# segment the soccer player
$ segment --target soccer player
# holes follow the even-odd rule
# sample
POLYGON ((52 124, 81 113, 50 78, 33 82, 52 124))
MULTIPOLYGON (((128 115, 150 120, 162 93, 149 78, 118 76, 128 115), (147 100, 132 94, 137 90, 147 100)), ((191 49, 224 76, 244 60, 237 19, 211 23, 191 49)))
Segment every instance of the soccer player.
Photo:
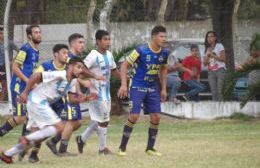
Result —
MULTIPOLYGON (((11 86, 10 86, 12 97, 13 113, 13 117, 7 120, 0 128, 0 137, 3 136, 11 130, 18 125, 25 123, 27 119, 26 116, 26 109, 24 105, 16 101, 17 97, 22 93, 26 86, 28 82, 28 78, 32 75, 33 71, 37 68, 39 59, 39 52, 38 48, 41 41, 41 36, 42 38, 40 26, 36 25, 31 25, 26 28, 26 32, 28 40, 28 42, 21 47, 16 57, 13 62, 12 66, 13 76, 12 74, 11 86)), ((22 135, 24 135, 26 131, 25 126, 22 133, 22 135)))
MULTIPOLYGON (((37 72, 52 71, 58 71, 65 70, 67 62, 68 56, 67 46, 63 44, 57 44, 53 47, 53 51, 54 59, 46 61, 41 65, 40 65, 36 71, 37 74, 37 72)), ((41 143, 38 143, 32 147, 32 149, 31 153, 29 157, 29 162, 34 163, 39 161, 38 153, 40 149, 41 145, 41 143)), ((60 114, 62 111, 64 107, 64 104, 61 98, 51 105, 51 106, 54 111, 60 116, 60 114)), ((21 157, 20 160, 22 159, 21 157)))
POLYGON ((105 76, 106 80, 102 81, 94 80, 91 81, 93 85, 94 85, 98 95, 98 100, 94 100, 89 102, 89 113, 92 121, 89 126, 81 135, 76 137, 79 152, 82 153, 84 145, 87 139, 93 131, 97 130, 98 135, 99 139, 99 149, 98 153, 102 155, 106 155, 112 152, 106 147, 107 135, 107 129, 110 118, 111 103, 110 90, 110 78, 111 74, 116 77, 120 78, 120 74, 116 66, 112 53, 108 51, 110 44, 110 36, 108 31, 102 30, 97 30, 95 35, 97 47, 97 49, 92 50, 85 59, 84 62, 88 69, 93 73, 105 76))
MULTIPOLYGON (((27 128, 31 130, 39 128, 39 130, 32 133, 28 135, 21 137, 20 143, 16 145, 12 148, 2 153, 1 160, 7 163, 12 163, 12 156, 16 154, 22 150, 28 150, 31 144, 34 144, 49 137, 61 132, 63 129, 63 125, 60 118, 53 110, 50 105, 51 103, 65 95, 69 92, 75 93, 76 91, 77 78, 83 70, 84 64, 80 58, 72 58, 69 62, 66 70, 60 71, 54 71, 48 72, 36 73, 31 76, 25 89, 20 98, 20 102, 25 103, 27 100, 28 119, 29 117, 27 128), (38 84, 34 89, 33 89, 34 84, 38 84)), ((79 98, 75 97, 72 93, 69 97, 71 102, 82 102, 87 100, 96 99, 98 95, 92 95, 79 98)))
POLYGON ((155 26, 151 32, 151 42, 143 44, 139 46, 127 57, 125 62, 122 64, 121 77, 121 86, 118 92, 118 97, 123 98, 128 95, 127 80, 127 71, 130 66, 134 67, 134 73, 130 79, 129 90, 130 100, 129 104, 130 108, 130 113, 128 117, 128 120, 124 126, 122 139, 119 147, 118 156, 126 156, 126 147, 135 123, 136 123, 139 117, 142 103, 144 107, 144 113, 149 113, 150 117, 150 126, 148 132, 148 141, 146 149, 146 153, 149 155, 153 155, 160 156, 161 154, 154 149, 156 138, 158 132, 158 128, 160 120, 160 114, 161 110, 160 101, 165 101, 167 96, 166 91, 167 63, 168 56, 169 52, 163 47, 166 40, 166 28, 162 26, 155 26), (159 80, 158 73, 160 77, 161 87, 161 91, 159 90, 158 81, 159 80))
MULTIPOLYGON (((73 132, 80 128, 81 124, 80 122, 81 118, 81 114, 80 107, 79 103, 73 103, 69 102, 67 96, 65 96, 64 99, 64 110, 62 114, 61 115, 61 119, 66 122, 65 127, 62 133, 63 134, 58 134, 54 137, 46 142, 46 144, 51 151, 55 154, 57 154, 60 156, 76 156, 76 154, 71 153, 67 151, 69 140, 73 132), (59 150, 57 150, 56 145, 60 140, 60 145, 59 150)), ((83 52, 84 48, 85 41, 83 35, 77 33, 73 33, 75 34, 70 35, 68 39, 70 50, 68 55, 69 59, 77 57, 83 52)), ((97 79, 102 79, 89 71, 87 68, 84 68, 84 74, 82 75, 86 76, 93 77, 97 79)), ((74 96, 79 96, 83 94, 81 92, 80 95, 76 95, 74 96)))

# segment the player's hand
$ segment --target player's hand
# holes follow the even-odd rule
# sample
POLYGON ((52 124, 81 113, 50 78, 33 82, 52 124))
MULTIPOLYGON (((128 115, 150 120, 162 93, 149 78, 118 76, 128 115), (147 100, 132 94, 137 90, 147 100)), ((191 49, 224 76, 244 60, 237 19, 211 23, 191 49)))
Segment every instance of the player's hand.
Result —
POLYGON ((161 101, 164 102, 167 100, 167 94, 166 90, 162 90, 161 93, 161 101))
POLYGON ((123 99, 127 97, 128 93, 128 91, 127 86, 121 86, 119 89, 118 94, 117 94, 120 99, 123 99))
POLYGON ((93 79, 99 80, 104 80, 102 81, 106 80, 106 77, 105 76, 94 76, 96 77, 93 79))
POLYGON ((19 103, 26 103, 28 99, 28 94, 25 92, 23 92, 17 100, 19 103))
POLYGON ((90 93, 87 97, 86 95, 86 100, 90 101, 93 100, 97 100, 98 98, 98 94, 94 93, 90 93))

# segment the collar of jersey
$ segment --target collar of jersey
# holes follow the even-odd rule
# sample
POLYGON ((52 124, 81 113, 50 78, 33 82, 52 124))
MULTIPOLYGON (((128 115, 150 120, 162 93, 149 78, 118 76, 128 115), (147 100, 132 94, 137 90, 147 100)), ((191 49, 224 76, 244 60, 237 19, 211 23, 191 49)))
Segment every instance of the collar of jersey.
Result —
POLYGON ((64 70, 66 66, 65 64, 64 66, 60 68, 56 67, 55 63, 54 62, 53 60, 52 63, 56 70, 64 70))
POLYGON ((150 44, 149 42, 148 45, 149 49, 155 53, 159 53, 160 52, 162 48, 161 48, 157 51, 153 50, 153 49, 150 44))

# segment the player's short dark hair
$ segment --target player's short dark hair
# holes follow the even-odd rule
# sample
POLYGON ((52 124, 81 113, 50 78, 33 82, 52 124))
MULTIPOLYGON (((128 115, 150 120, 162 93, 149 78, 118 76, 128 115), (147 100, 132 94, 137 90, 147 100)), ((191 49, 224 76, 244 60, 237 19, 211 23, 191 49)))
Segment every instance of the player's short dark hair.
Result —
POLYGON ((151 36, 156 35, 157 35, 161 32, 167 33, 166 32, 166 28, 165 27, 161 25, 158 25, 154 27, 151 32, 151 36))
POLYGON ((26 32, 27 36, 30 35, 32 35, 32 29, 36 27, 39 28, 40 28, 39 25, 29 25, 28 27, 27 25, 26 32))
POLYGON ((1 25, 0 27, 0 31, 3 31, 4 29, 1 25))
POLYGON ((98 30, 97 30, 95 34, 95 38, 96 40, 100 40, 105 36, 109 36, 109 32, 105 30, 100 30, 102 29, 98 30))
POLYGON ((69 44, 71 44, 71 42, 75 40, 80 38, 84 38, 85 37, 81 34, 77 33, 74 33, 70 35, 68 39, 69 44))
POLYGON ((65 49, 69 50, 68 46, 65 44, 56 44, 53 48, 53 53, 59 52, 61 49, 65 49))
POLYGON ((70 59, 68 63, 70 66, 70 64, 74 64, 78 62, 83 63, 81 64, 85 65, 82 59, 83 58, 78 57, 74 57, 70 59))
POLYGON ((191 50, 195 48, 199 49, 197 48, 199 48, 198 45, 194 44, 191 44, 190 49, 191 50))

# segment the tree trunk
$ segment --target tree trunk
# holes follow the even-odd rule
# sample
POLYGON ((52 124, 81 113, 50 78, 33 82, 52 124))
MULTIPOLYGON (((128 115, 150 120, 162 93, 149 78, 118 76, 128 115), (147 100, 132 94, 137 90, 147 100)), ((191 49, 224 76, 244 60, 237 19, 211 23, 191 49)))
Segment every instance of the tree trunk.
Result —
POLYGON ((100 29, 108 30, 108 28, 110 21, 110 16, 113 6, 113 1, 111 0, 106 0, 105 3, 105 5, 103 9, 101 10, 100 15, 100 29))
POLYGON ((91 0, 87 14, 87 19, 86 17, 87 25, 87 45, 88 47, 86 48, 91 48, 93 47, 95 42, 94 41, 94 37, 93 39, 94 32, 93 17, 96 7, 97 3, 96 4, 96 0, 91 0))
POLYGON ((159 10, 160 6, 162 0, 144 0, 144 6, 146 14, 144 18, 145 21, 156 21, 158 15, 157 14, 159 10))
POLYGON ((233 43, 234 55, 236 56, 240 55, 240 51, 241 45, 237 29, 237 14, 240 6, 240 2, 242 1, 238 0, 235 0, 233 15, 233 21, 232 26, 234 34, 233 36, 233 40, 234 44, 233 43))
POLYGON ((162 0, 161 3, 157 18, 157 24, 162 25, 164 24, 165 18, 166 9, 168 2, 168 0, 162 0))
POLYGON ((213 30, 217 33, 219 41, 224 45, 226 53, 226 62, 228 70, 228 72, 233 72, 234 70, 234 59, 233 40, 233 30, 232 28, 233 18, 234 4, 235 0, 211 0, 212 6, 213 4, 212 16, 213 30))

